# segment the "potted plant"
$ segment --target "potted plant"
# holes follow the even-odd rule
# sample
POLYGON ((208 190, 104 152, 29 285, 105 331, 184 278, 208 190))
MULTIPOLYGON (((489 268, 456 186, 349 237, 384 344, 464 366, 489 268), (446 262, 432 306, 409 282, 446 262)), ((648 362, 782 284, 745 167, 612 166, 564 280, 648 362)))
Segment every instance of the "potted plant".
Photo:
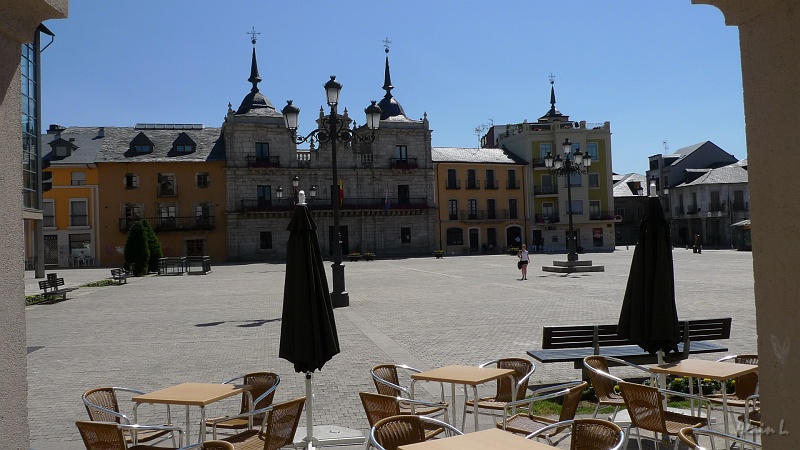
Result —
POLYGON ((371 252, 366 252, 363 254, 363 258, 367 261, 371 261, 375 258, 375 254, 371 252))
POLYGON ((352 263, 359 260, 361 256, 361 254, 356 252, 353 252, 348 254, 348 257, 352 263))
POLYGON ((435 250, 434 252, 433 250, 433 254, 437 259, 441 259, 445 254, 444 250, 435 250))

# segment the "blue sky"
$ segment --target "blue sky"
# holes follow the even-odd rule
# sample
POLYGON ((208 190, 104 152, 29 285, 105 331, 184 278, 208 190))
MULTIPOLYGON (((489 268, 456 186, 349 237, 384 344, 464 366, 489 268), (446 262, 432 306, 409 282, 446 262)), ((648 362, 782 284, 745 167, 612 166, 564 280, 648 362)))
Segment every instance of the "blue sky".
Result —
POLYGON ((252 47, 247 32, 254 27, 260 33, 257 48, 262 91, 280 111, 288 98, 301 108, 301 132, 310 131, 324 101, 323 83, 334 73, 344 86, 340 102, 359 123, 364 121, 363 109, 372 101, 383 98, 384 38, 391 40, 389 54, 394 95, 411 119, 429 115, 434 146, 477 147, 476 127, 534 121, 549 110, 549 74, 554 74, 558 110, 576 120, 611 123, 614 172, 645 172, 648 156, 664 152, 666 140, 670 152, 708 139, 742 160, 746 155, 738 29, 724 25, 723 15, 715 7, 691 4, 690 0, 574 0, 567 2, 524 1, 386 0, 313 1, 309 0, 138 0, 134 1, 70 0, 69 19, 45 22, 57 37, 43 55, 43 129, 53 122, 67 126, 132 126, 137 123, 197 123, 220 127, 230 101, 235 109, 250 89, 248 79, 252 47))

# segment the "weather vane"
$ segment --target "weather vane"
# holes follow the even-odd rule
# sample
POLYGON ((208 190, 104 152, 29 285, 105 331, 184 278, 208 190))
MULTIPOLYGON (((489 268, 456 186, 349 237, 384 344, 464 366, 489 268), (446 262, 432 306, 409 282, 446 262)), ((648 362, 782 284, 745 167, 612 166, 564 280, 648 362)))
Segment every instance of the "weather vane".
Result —
POLYGON ((249 34, 251 37, 251 42, 254 46, 256 43, 257 39, 257 35, 259 35, 262 33, 256 31, 254 27, 252 27, 251 31, 250 31, 245 34, 249 34))
POLYGON ((548 78, 549 78, 551 85, 554 84, 555 76, 551 73, 548 78))
POLYGON ((383 43, 385 48, 385 52, 388 53, 389 51, 389 44, 393 43, 387 37, 382 41, 383 43))

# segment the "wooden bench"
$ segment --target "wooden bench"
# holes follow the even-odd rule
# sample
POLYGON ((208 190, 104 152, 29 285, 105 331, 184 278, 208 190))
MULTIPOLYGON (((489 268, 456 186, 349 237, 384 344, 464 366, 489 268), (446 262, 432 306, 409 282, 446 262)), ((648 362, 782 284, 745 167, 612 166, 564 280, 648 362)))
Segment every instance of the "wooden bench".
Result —
POLYGON ((39 282, 39 286, 43 291, 42 295, 46 298, 51 301, 60 296, 64 300, 66 300, 66 294, 79 288, 75 287, 64 287, 65 283, 63 278, 52 277, 48 275, 48 278, 39 282))
MULTIPOLYGON (((652 364, 657 362, 657 356, 644 351, 637 345, 627 339, 617 335, 617 324, 600 325, 546 326, 543 328, 542 349, 527 351, 528 355, 543 363, 566 362, 573 362, 575 369, 583 369, 583 358, 592 355, 601 355, 614 357, 638 364, 652 364)), ((721 318, 719 319, 685 320, 679 322, 681 328, 680 337, 681 341, 678 345, 679 353, 665 355, 666 361, 674 361, 688 358, 690 354, 721 352, 728 352, 727 348, 707 341, 722 340, 730 338, 731 318, 721 318)))
POLYGON ((126 269, 121 268, 110 269, 111 273, 111 279, 119 284, 119 285, 127 283, 127 278, 131 275, 126 269))

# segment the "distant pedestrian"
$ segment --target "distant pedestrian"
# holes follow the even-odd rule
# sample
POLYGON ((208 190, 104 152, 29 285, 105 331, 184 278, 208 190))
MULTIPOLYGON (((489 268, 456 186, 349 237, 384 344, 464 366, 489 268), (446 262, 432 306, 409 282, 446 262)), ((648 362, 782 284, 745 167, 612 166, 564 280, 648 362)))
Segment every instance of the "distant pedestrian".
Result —
POLYGON ((517 256, 518 256, 519 260, 518 264, 522 274, 521 280, 527 280, 527 268, 529 261, 529 255, 527 250, 526 245, 523 244, 517 256))
POLYGON ((702 245, 699 234, 695 234, 694 236, 693 247, 693 253, 698 253, 698 254, 702 253, 702 245))

